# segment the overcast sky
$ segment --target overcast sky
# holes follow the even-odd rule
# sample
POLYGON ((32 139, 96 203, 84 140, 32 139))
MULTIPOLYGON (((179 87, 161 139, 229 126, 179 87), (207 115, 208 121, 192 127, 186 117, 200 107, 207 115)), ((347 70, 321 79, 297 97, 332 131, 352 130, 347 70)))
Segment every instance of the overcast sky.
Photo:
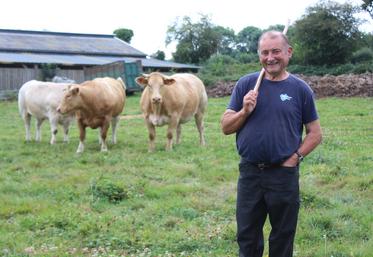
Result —
MULTIPOLYGON (((47 0, 7 0, 2 2, 0 18, 0 29, 43 30, 59 32, 106 34, 112 34, 115 29, 120 28, 131 29, 135 32, 131 42, 132 46, 149 55, 159 50, 165 51, 168 58, 174 49, 170 46, 166 49, 165 42, 167 28, 179 17, 190 16, 196 23, 200 18, 199 14, 206 14, 210 16, 213 24, 231 28, 237 33, 247 26, 253 26, 264 29, 271 25, 286 23, 289 18, 292 23, 304 14, 307 7, 315 5, 319 0, 262 0, 258 1, 238 0, 219 1, 215 0, 132 0, 65 0, 61 1, 47 0)), ((369 20, 361 29, 368 32, 373 32, 373 20, 366 14, 361 17, 369 20)), ((350 0, 352 4, 360 5, 362 0, 350 0)), ((347 2, 349 0, 336 0, 341 3, 347 2)))

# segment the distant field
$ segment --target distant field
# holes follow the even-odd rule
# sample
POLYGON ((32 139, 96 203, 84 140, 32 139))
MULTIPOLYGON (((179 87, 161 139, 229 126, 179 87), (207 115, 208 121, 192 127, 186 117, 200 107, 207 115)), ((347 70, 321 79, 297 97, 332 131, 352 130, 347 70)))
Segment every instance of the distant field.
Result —
MULTIPOLYGON (((132 116, 121 120, 117 145, 108 144, 109 153, 99 152, 97 131, 88 129, 85 152, 80 155, 75 154, 78 144, 78 131, 75 124, 70 132, 70 144, 62 143, 62 132, 60 128, 57 145, 49 145, 50 134, 48 123, 43 124, 42 143, 26 143, 24 127, 18 112, 16 102, 0 102, 0 256, 222 256, 237 256, 235 213, 236 186, 238 157, 235 148, 235 137, 221 134, 219 121, 228 101, 228 97, 210 99, 205 124, 207 147, 199 147, 197 130, 193 121, 182 127, 182 142, 171 152, 164 152, 166 137, 165 128, 157 129, 156 153, 147 153, 147 132, 138 108, 139 95, 129 96, 124 116, 132 116)), ((295 245, 295 257, 373 257, 373 98, 326 98, 317 101, 325 141, 303 162, 301 170, 301 189, 302 203, 295 245)), ((266 223, 266 237, 270 227, 266 223)))

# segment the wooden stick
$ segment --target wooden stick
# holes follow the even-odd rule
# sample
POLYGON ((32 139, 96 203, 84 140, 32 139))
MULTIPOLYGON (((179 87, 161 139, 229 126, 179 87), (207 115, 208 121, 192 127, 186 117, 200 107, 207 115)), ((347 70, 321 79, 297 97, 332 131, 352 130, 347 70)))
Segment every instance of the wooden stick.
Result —
MULTIPOLYGON (((265 74, 265 70, 266 69, 262 68, 258 78, 256 82, 255 86, 253 90, 257 92, 258 92, 260 86, 264 75, 265 74)), ((285 35, 286 35, 290 22, 290 20, 288 20, 287 24, 286 24, 282 33, 285 35)))

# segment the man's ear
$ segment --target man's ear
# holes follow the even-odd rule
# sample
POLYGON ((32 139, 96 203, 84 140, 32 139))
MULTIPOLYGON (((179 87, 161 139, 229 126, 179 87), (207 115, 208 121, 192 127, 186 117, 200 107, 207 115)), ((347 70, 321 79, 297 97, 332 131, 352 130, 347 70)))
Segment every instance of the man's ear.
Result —
POLYGON ((293 53, 293 49, 290 45, 288 49, 288 54, 289 58, 291 58, 293 53))

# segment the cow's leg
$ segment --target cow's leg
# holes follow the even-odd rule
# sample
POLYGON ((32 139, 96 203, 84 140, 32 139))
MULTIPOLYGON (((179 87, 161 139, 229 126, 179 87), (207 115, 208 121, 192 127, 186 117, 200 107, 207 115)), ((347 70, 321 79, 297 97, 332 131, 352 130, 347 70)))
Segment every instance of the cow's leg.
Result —
POLYGON ((35 140, 39 142, 41 141, 41 126, 44 120, 42 119, 35 119, 37 120, 36 125, 36 133, 35 140))
POLYGON ((30 130, 31 122, 31 115, 28 113, 26 113, 23 118, 24 119, 26 134, 26 141, 30 141, 31 139, 31 134, 30 130))
POLYGON ((148 130, 149 136, 149 143, 148 150, 149 152, 153 152, 155 149, 155 141, 156 133, 155 126, 147 119, 146 118, 146 123, 148 130))
POLYGON ((205 145, 204 129, 203 114, 204 113, 198 112, 199 113, 195 114, 195 120, 197 128, 199 132, 200 141, 200 145, 205 145))
POLYGON ((102 143, 102 136, 101 138, 102 131, 102 127, 99 127, 98 130, 99 131, 98 136, 98 142, 100 146, 102 143))
POLYGON ((109 128, 109 123, 110 125, 109 121, 105 121, 102 127, 101 128, 101 135, 100 133, 101 139, 101 151, 104 152, 108 151, 106 142, 107 132, 109 128))
POLYGON ((62 125, 63 125, 64 141, 65 143, 69 142, 69 138, 68 136, 70 124, 70 121, 66 120, 67 121, 64 121, 62 125))
POLYGON ((56 135, 58 131, 58 122, 56 118, 50 118, 49 121, 50 122, 51 136, 50 144, 55 144, 56 142, 56 135))
POLYGON ((181 134, 181 126, 180 122, 177 126, 176 131, 176 144, 179 144, 181 141, 181 136, 180 138, 181 134))
POLYGON ((115 116, 117 117, 113 117, 111 121, 112 131, 112 143, 115 144, 117 143, 117 139, 116 135, 118 126, 119 124, 120 116, 115 116))
POLYGON ((173 140, 173 136, 174 132, 178 126, 179 120, 177 117, 171 116, 171 117, 167 131, 167 138, 166 151, 172 150, 173 140))
POLYGON ((77 151, 77 153, 82 153, 84 150, 84 144, 86 133, 85 128, 86 127, 82 125, 84 124, 80 124, 82 123, 78 121, 78 125, 80 133, 80 140, 79 145, 77 151))

